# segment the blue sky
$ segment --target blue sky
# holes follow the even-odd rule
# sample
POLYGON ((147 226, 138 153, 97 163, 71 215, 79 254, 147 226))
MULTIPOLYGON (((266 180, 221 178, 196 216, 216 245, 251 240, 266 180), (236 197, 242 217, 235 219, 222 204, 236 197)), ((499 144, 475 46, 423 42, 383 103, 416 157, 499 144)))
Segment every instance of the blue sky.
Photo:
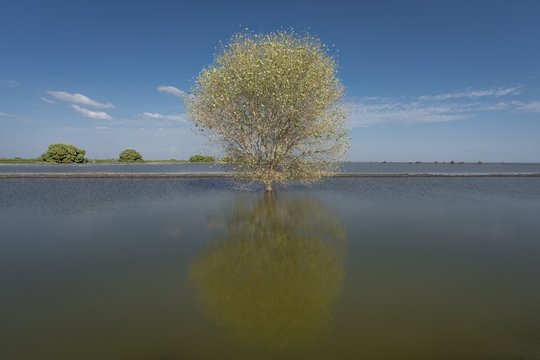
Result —
POLYGON ((215 1, 9 1, 1 0, 0 20, 0 157, 34 157, 44 152, 50 143, 65 142, 84 148, 91 158, 112 158, 125 148, 134 147, 147 159, 186 158, 195 153, 219 153, 217 149, 193 129, 183 107, 182 93, 190 89, 197 74, 211 63, 219 42, 246 28, 262 33, 288 28, 318 36, 329 46, 340 67, 339 75, 345 85, 352 141, 348 156, 352 161, 540 161, 540 1, 215 1))

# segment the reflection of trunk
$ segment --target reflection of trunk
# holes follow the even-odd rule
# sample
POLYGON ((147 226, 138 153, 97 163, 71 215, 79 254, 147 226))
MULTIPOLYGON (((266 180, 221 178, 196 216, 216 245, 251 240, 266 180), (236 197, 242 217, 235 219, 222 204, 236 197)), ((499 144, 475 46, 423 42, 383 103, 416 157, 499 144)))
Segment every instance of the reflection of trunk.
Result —
POLYGON ((273 180, 275 177, 274 166, 273 161, 271 161, 264 167, 266 167, 265 172, 266 173, 264 178, 263 179, 263 183, 265 188, 265 192, 272 192, 273 190, 273 180))
POLYGON ((264 185, 265 187, 265 191, 268 192, 269 192, 273 191, 272 182, 265 182, 264 185))

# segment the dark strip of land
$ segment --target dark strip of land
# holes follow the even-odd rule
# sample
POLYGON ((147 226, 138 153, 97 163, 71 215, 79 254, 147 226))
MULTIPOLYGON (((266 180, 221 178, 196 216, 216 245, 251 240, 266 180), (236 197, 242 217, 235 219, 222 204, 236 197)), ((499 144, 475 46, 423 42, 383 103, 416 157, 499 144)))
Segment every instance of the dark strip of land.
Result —
MULTIPOLYGON (((235 173, 140 173, 95 173, 0 173, 0 178, 70 178, 231 178, 235 177, 235 173)), ((540 173, 472 173, 470 174, 464 173, 369 173, 335 173, 332 177, 343 178, 368 178, 379 177, 383 178, 390 177, 540 177, 540 173)))

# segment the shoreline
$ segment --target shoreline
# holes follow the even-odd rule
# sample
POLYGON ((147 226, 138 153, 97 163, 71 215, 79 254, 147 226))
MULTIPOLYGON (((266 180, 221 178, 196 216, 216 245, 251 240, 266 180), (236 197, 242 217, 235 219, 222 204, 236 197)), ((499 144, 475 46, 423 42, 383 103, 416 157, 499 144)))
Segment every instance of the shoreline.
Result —
MULTIPOLYGON (((78 178, 82 179, 87 178, 91 179, 98 178, 109 178, 113 179, 134 178, 148 178, 152 179, 161 178, 180 178, 235 178, 235 173, 212 172, 204 173, 113 173, 95 172, 93 173, 0 173, 0 179, 57 178, 78 178)), ((336 178, 407 178, 430 177, 540 177, 540 173, 337 173, 330 176, 336 178)))
MULTIPOLYGON (((188 164, 195 165, 231 165, 230 163, 222 162, 190 162, 187 160, 177 160, 173 161, 161 160, 146 160, 142 162, 126 162, 102 160, 97 162, 77 163, 49 163, 41 161, 7 161, 0 159, 0 166, 6 166, 18 165, 29 166, 84 166, 107 165, 127 166, 154 165, 184 165, 188 164)), ((540 162, 521 162, 517 161, 501 162, 497 161, 473 162, 457 161, 453 163, 448 161, 435 161, 437 162, 424 161, 420 162, 416 161, 348 161, 340 163, 341 165, 354 164, 370 164, 391 165, 395 164, 418 165, 449 165, 453 166, 466 165, 475 165, 479 166, 488 165, 540 165, 540 162)))

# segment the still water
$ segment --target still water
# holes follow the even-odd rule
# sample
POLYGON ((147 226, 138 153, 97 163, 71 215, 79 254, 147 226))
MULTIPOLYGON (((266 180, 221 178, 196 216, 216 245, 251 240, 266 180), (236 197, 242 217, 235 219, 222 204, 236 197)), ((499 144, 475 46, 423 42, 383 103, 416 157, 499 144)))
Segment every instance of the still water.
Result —
MULTIPOLYGON (((517 174, 523 174, 540 173, 540 163, 457 163, 453 164, 447 163, 383 163, 347 162, 340 165, 340 171, 347 173, 375 173, 379 174, 394 173, 405 173, 416 174, 420 173, 443 174, 506 174, 510 173, 517 174)), ((125 173, 202 173, 227 172, 235 170, 232 166, 224 164, 186 163, 103 164, 102 164, 0 164, 0 173, 82 173, 97 172, 114 173, 118 172, 125 173)))
POLYGON ((227 179, 0 179, 0 359, 476 359, 540 359, 540 180, 536 178, 346 178, 329 180, 310 187, 286 187, 272 197, 227 179))

